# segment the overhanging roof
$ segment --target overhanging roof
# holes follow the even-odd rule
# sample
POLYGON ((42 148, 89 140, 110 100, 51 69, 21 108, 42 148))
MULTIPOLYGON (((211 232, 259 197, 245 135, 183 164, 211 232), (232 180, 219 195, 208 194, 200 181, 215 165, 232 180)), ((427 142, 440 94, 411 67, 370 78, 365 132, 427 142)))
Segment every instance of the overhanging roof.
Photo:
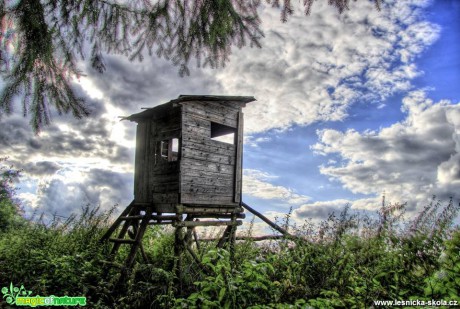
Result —
POLYGON ((179 95, 179 97, 168 102, 145 110, 139 113, 133 114, 126 117, 122 117, 123 120, 135 121, 139 119, 149 118, 156 114, 162 114, 173 108, 175 104, 180 104, 189 102, 194 101, 209 101, 222 102, 222 103, 230 101, 234 103, 240 103, 240 106, 243 107, 248 103, 257 100, 252 96, 229 96, 207 95, 179 95))

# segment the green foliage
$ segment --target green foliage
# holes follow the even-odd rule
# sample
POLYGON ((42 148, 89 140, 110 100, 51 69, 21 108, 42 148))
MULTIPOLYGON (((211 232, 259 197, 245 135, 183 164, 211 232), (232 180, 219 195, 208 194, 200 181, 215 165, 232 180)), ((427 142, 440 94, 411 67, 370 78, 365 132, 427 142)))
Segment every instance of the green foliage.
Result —
POLYGON ((15 191, 14 187, 14 183, 20 175, 20 171, 15 170, 11 167, 5 166, 2 162, 6 162, 6 158, 0 158, 0 227, 0 233, 6 231, 10 229, 18 228, 22 225, 25 224, 25 220, 22 218, 19 203, 15 200, 14 195, 15 191))
POLYGON ((275 271, 272 265, 266 262, 246 261, 236 268, 232 268, 229 251, 221 249, 219 250, 211 250, 204 256, 202 261, 204 265, 210 269, 211 273, 202 280, 194 283, 198 291, 192 294, 186 299, 180 299, 176 300, 178 309, 188 305, 194 308, 206 307, 207 308, 246 308, 250 305, 270 303, 272 301, 278 301, 277 288, 279 284, 270 280, 275 271))
MULTIPOLYGON (((54 221, 48 225, 35 221, 0 232, 0 286, 22 285, 36 295, 85 295, 91 308, 278 308, 370 308, 375 300, 406 300, 413 299, 460 300, 460 229, 451 225, 459 209, 451 200, 444 206, 434 199, 416 219, 404 224, 397 224, 403 207, 399 204, 384 204, 375 218, 357 216, 346 207, 339 215, 332 215, 315 230, 310 222, 300 228, 291 226, 289 230, 301 236, 295 240, 269 241, 260 245, 250 241, 235 243, 233 261, 229 250, 215 249, 215 243, 202 244, 196 254, 201 260, 201 267, 187 253, 181 256, 182 273, 177 273, 179 260, 174 256, 174 229, 164 229, 157 226, 148 230, 142 243, 150 263, 144 263, 140 257, 121 291, 113 292, 114 284, 118 278, 119 270, 114 268, 107 272, 101 262, 107 258, 108 247, 99 243, 111 212, 100 213, 97 208, 85 207, 80 216, 73 216, 65 222, 54 221)), ((122 255, 116 262, 123 263, 122 255)))
POLYGON ((0 268, 0 283, 3 287, 10 282, 21 283, 36 294, 45 295, 55 295, 60 292, 64 295, 76 295, 87 294, 99 288, 99 282, 102 275, 102 270, 99 263, 106 256, 105 247, 98 243, 102 233, 102 228, 111 212, 99 214, 97 208, 93 209, 86 207, 78 218, 72 217, 64 223, 53 222, 48 226, 38 222, 31 222, 18 229, 11 229, 0 235, 0 260, 2 264, 0 268))
POLYGON ((78 55, 84 60, 87 49, 91 50, 90 62, 92 67, 100 72, 105 70, 102 52, 123 54, 131 59, 143 59, 145 49, 150 55, 154 53, 171 61, 178 66, 180 75, 189 74, 188 64, 191 58, 196 58, 198 63, 215 67, 223 66, 228 59, 232 45, 241 47, 249 43, 260 47, 259 38, 263 35, 259 27, 260 22, 256 11, 257 5, 250 1, 157 1, 153 3, 146 1, 131 1, 120 3, 116 1, 88 0, 67 1, 61 0, 23 0, 10 2, 0 1, 0 16, 1 20, 0 39, 0 71, 6 83, 0 98, 0 111, 10 114, 14 97, 21 96, 24 116, 31 114, 31 125, 35 132, 50 122, 50 107, 53 106, 59 114, 71 112, 76 119, 90 114, 82 99, 77 97, 71 87, 72 78, 81 76, 76 64, 78 55))
MULTIPOLYGON (((146 52, 169 60, 178 67, 180 76, 189 75, 189 62, 194 58, 199 66, 223 67, 229 58, 233 46, 240 48, 246 45, 261 47, 260 40, 263 36, 258 11, 262 1, 227 0, 211 1, 140 1, 86 0, 31 0, 9 1, 0 0, 0 72, 6 84, 0 96, 0 112, 11 113, 14 97, 21 97, 24 116, 31 115, 31 126, 36 133, 50 121, 50 107, 54 107, 59 114, 71 112, 76 119, 90 114, 82 99, 76 96, 71 86, 72 79, 83 75, 77 68, 78 57, 85 60, 90 49, 90 66, 101 73, 105 70, 103 52, 126 55, 130 60, 142 60, 146 52)), ((281 10, 281 18, 284 22, 293 11, 290 1, 285 0, 281 10)), ((348 0, 328 0, 329 4, 338 8, 339 12, 348 9, 348 0)), ((314 0, 305 0, 305 13, 310 12, 314 0)), ((275 7, 280 7, 279 1, 266 0, 275 7)), ((374 0, 378 9, 381 0, 374 0)))
POLYGON ((455 300, 460 302, 460 229, 458 229, 453 233, 452 238, 446 241, 445 245, 446 245, 445 249, 439 258, 440 268, 425 280, 425 287, 424 292, 427 299, 432 299, 455 300))

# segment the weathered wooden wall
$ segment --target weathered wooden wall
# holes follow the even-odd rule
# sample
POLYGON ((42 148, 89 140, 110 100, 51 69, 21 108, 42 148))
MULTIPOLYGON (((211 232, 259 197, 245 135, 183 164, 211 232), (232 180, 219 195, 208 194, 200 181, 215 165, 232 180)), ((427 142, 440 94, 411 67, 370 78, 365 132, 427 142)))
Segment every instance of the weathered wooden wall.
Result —
POLYGON ((156 117, 139 122, 137 130, 135 168, 135 198, 138 203, 179 203, 179 161, 169 162, 161 158, 160 148, 161 141, 176 137, 180 139, 181 121, 180 107, 176 107, 167 110, 162 113, 156 115, 156 117))
POLYGON ((180 183, 181 203, 187 204, 224 205, 230 205, 235 204, 235 181, 236 169, 237 145, 211 140, 211 122, 222 124, 235 129, 235 137, 238 136, 238 115, 240 108, 229 102, 222 103, 201 101, 182 103, 182 133, 181 176, 180 183))
POLYGON ((134 189, 136 203, 153 203, 157 205, 165 205, 166 209, 172 209, 169 205, 178 204, 236 206, 241 202, 243 128, 242 103, 237 101, 215 100, 188 100, 183 102, 170 102, 131 116, 138 123, 136 143, 135 180, 134 189), (178 138, 179 142, 178 161, 169 161, 161 158, 161 141, 168 140, 172 138, 178 138), (230 132, 234 133, 234 140, 233 144, 226 143, 210 138, 230 132))

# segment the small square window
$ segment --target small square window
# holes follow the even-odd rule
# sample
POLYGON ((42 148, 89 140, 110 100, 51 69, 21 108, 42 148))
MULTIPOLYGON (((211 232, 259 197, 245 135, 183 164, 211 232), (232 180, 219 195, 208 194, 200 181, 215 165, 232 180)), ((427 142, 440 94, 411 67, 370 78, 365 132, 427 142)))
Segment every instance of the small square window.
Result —
POLYGON ((178 138, 173 138, 171 139, 161 141, 160 154, 161 152, 161 158, 169 162, 178 161, 179 142, 178 138))
POLYGON ((222 142, 230 144, 235 144, 235 138, 236 128, 213 122, 211 122, 211 139, 213 140, 222 142))

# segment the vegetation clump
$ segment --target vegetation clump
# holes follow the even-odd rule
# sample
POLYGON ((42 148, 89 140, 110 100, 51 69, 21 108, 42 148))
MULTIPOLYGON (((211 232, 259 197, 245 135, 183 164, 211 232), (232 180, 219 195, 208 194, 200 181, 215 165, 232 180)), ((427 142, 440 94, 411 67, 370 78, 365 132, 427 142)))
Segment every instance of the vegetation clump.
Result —
MULTIPOLYGON (((401 215, 405 208, 404 204, 383 204, 376 217, 357 215, 346 206, 339 215, 333 214, 317 227, 307 221, 304 226, 290 226, 291 232, 299 237, 295 240, 272 240, 257 244, 250 240, 236 243, 233 261, 226 249, 216 249, 213 243, 202 244, 197 252, 203 262, 200 268, 188 254, 183 255, 181 278, 177 277, 177 263, 174 256, 174 234, 172 229, 150 228, 144 238, 144 247, 149 263, 139 260, 122 289, 113 293, 120 271, 112 267, 109 272, 104 262, 107 258, 109 246, 98 241, 108 227, 107 222, 111 214, 86 205, 81 214, 60 222, 57 218, 46 224, 41 219, 25 220, 14 202, 14 192, 8 182, 12 174, 3 171, 0 192, 0 287, 7 287, 11 283, 23 286, 35 295, 86 296, 89 308, 363 308, 373 307, 376 300, 460 300, 460 228, 452 225, 459 208, 452 199, 444 205, 435 199, 412 221, 404 222, 401 215)), ((122 264, 127 251, 122 249, 114 264, 122 264)), ((7 304, 2 300, 0 307, 7 304)))

